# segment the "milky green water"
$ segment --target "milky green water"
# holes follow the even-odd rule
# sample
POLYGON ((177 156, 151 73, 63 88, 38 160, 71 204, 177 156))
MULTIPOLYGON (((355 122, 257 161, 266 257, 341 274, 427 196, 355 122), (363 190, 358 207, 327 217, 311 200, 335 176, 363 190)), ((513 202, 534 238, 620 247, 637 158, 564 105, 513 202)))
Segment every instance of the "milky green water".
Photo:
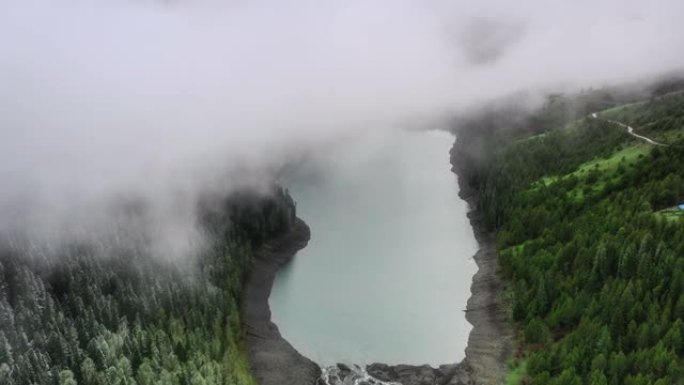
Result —
POLYGON ((461 361, 471 326, 466 322, 464 312, 476 266, 472 258, 478 246, 466 215, 468 207, 459 197, 456 176, 450 171, 449 150, 455 138, 445 132, 387 132, 381 131, 329 147, 304 162, 286 176, 284 182, 297 202, 298 215, 311 226, 312 236, 310 244, 277 274, 270 300, 273 319, 283 335, 298 351, 324 366, 340 362, 361 364, 374 362, 436 365, 461 361))

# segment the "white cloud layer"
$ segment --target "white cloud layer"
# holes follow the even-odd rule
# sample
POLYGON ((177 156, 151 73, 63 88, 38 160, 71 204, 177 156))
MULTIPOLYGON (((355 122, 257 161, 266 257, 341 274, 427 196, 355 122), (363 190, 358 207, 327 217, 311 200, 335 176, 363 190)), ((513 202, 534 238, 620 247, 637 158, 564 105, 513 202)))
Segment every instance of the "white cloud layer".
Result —
POLYGON ((94 0, 6 0, 0 3, 0 208, 0 230, 28 229, 32 232, 51 232, 77 224, 82 228, 107 221, 106 203, 119 196, 132 197, 153 203, 151 227, 163 238, 173 235, 168 252, 186 252, 179 244, 188 243, 194 228, 192 214, 198 195, 209 188, 225 189, 262 182, 263 170, 276 168, 288 155, 358 131, 425 122, 490 98, 519 90, 557 85, 587 86, 621 81, 684 67, 684 2, 677 0, 645 1, 559 1, 342 1, 94 0))

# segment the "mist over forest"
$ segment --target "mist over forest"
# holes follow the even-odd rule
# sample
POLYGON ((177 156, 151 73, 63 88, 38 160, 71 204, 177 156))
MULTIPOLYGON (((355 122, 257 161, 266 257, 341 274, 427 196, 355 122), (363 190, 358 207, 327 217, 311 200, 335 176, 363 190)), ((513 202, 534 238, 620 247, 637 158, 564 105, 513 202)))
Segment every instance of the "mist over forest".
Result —
POLYGON ((203 193, 250 187, 263 189, 286 162, 351 135, 381 128, 433 128, 492 99, 525 91, 523 105, 538 106, 550 90, 575 90, 649 78, 680 69, 684 63, 684 33, 679 18, 684 11, 681 1, 530 2, 362 1, 331 2, 291 1, 63 1, 21 0, 0 3, 0 169, 0 226, 1 232, 48 239, 106 233, 115 208, 136 203, 147 207, 142 222, 163 255, 181 257, 202 239, 196 230, 196 205, 203 193))
POLYGON ((533 0, 522 2, 503 0, 330 0, 0 0, 0 385, 671 385, 684 385, 684 29, 682 0, 533 0))

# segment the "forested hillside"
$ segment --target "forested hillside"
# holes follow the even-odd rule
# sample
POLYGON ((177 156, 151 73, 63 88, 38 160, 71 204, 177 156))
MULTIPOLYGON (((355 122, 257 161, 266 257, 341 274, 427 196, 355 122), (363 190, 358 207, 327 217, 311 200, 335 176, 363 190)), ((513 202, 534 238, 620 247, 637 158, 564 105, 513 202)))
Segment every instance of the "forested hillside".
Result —
POLYGON ((48 258, 26 246, 3 244, 0 254, 0 384, 81 385, 162 385, 253 384, 240 343, 240 326, 238 303, 243 276, 254 250, 266 240, 286 230, 295 218, 294 203, 285 191, 276 188, 272 195, 259 197, 247 193, 236 194, 218 203, 206 204, 201 210, 202 224, 212 243, 197 259, 175 264, 154 258, 142 247, 120 244, 106 251, 94 244, 67 245, 48 258))
POLYGON ((570 114, 548 118, 553 109, 551 102, 532 118, 508 119, 495 115, 471 123, 461 130, 454 155, 466 163, 464 179, 476 191, 479 209, 489 230, 496 231, 501 266, 509 285, 510 318, 519 326, 519 351, 513 361, 511 382, 544 385, 590 385, 684 384, 684 218, 675 206, 684 202, 684 96, 676 93, 599 112, 596 119, 589 117, 597 106, 585 105, 570 114), (633 125, 636 131, 667 144, 663 146, 650 145, 627 134, 626 129, 607 119, 633 125))

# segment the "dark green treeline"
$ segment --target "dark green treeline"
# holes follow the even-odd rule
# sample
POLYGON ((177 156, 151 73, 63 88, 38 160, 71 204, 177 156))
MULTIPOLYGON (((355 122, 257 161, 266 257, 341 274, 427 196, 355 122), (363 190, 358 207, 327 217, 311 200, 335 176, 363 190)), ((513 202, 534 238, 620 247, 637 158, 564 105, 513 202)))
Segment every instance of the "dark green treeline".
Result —
POLYGON ((673 94, 636 104, 607 110, 598 116, 633 124, 641 132, 671 144, 667 147, 650 146, 626 134, 624 127, 589 117, 590 113, 611 104, 611 99, 574 104, 572 108, 553 98, 532 117, 492 113, 470 122, 461 132, 453 156, 463 164, 465 182, 476 192, 479 209, 489 230, 496 230, 501 265, 509 282, 510 316, 519 327, 519 351, 515 360, 524 370, 526 383, 542 385, 590 385, 684 384, 684 219, 672 207, 684 202, 684 95, 673 94))
POLYGON ((4 248, 0 256, 0 383, 4 385, 38 384, 43 385, 153 385, 253 384, 240 341, 239 298, 243 277, 255 249, 266 240, 287 230, 295 216, 294 203, 285 191, 275 187, 273 195, 236 194, 227 199, 207 204, 200 210, 203 226, 210 239, 208 247, 198 258, 164 263, 139 246, 117 245, 104 256, 101 248, 89 244, 68 245, 49 258, 33 254, 30 248, 4 248))

